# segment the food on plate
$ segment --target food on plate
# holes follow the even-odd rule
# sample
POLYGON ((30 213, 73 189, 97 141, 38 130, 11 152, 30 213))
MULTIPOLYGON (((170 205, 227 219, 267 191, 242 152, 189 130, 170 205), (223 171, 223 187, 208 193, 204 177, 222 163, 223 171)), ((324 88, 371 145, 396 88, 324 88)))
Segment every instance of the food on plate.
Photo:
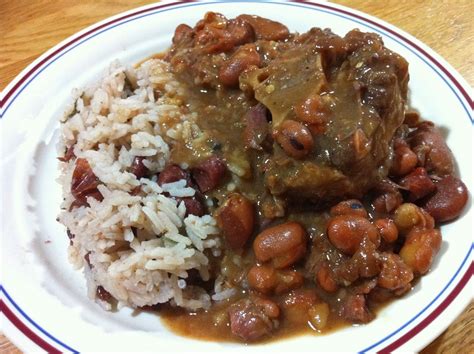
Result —
POLYGON ((60 166, 64 200, 59 221, 66 226, 70 241, 69 259, 78 268, 83 268, 90 297, 107 310, 122 306, 159 312, 172 329, 201 338, 255 342, 306 331, 325 332, 345 324, 370 323, 381 305, 410 291, 418 279, 429 271, 443 243, 439 224, 457 219, 467 202, 468 191, 455 170, 455 160, 438 127, 407 107, 409 73, 407 60, 385 47, 379 35, 352 30, 342 37, 326 29, 313 28, 305 33, 293 33, 279 22, 252 15, 241 15, 231 19, 210 11, 193 28, 183 23, 176 28, 170 49, 129 69, 114 62, 108 75, 99 82, 75 94, 75 101, 61 122, 60 166))

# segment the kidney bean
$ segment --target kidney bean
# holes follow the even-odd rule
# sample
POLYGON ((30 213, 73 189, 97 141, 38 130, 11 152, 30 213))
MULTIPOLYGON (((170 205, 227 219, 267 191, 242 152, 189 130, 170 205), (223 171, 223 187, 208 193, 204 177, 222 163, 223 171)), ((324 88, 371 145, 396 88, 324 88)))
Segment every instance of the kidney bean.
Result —
POLYGON ((254 241, 253 246, 254 252, 257 260, 261 262, 271 261, 272 265, 276 268, 285 268, 295 263, 303 257, 306 251, 306 231, 301 225, 295 222, 288 222, 266 229, 259 234, 254 241))
POLYGON ((269 126, 267 118, 269 113, 268 109, 264 105, 259 103, 248 110, 243 119, 245 123, 245 127, 243 133, 243 137, 244 145, 247 149, 251 149, 262 150, 262 146, 268 136, 269 130, 269 126))
POLYGON ((394 221, 400 233, 405 234, 409 232, 415 226, 429 229, 434 227, 434 221, 432 217, 425 211, 420 208, 414 204, 410 203, 404 203, 397 208, 394 214, 394 221))
POLYGON ((374 209, 377 213, 386 214, 390 213, 403 203, 403 197, 399 191, 393 191, 389 192, 386 192, 378 196, 372 201, 372 205, 374 209))
POLYGON ((426 121, 419 124, 416 130, 410 133, 408 139, 410 145, 413 151, 418 155, 418 159, 423 167, 425 167, 429 174, 434 173, 441 176, 454 174, 454 158, 452 153, 445 141, 439 129, 431 122, 426 121))
POLYGON ((359 294, 355 295, 349 295, 344 301, 342 309, 342 314, 345 319, 353 323, 367 323, 373 319, 373 315, 369 311, 366 305, 366 300, 364 295, 359 294))
POLYGON ((178 203, 182 201, 184 202, 186 209, 186 216, 189 215, 203 216, 206 212, 205 207, 202 202, 195 197, 185 197, 181 198, 174 198, 176 199, 178 203))
POLYGON ((277 275, 278 281, 276 286, 274 290, 275 294, 282 294, 287 292, 290 290, 299 288, 303 285, 304 281, 303 275, 299 272, 295 270, 285 269, 277 270, 277 275))
POLYGON ((459 216, 467 203, 468 195, 467 187, 465 185, 460 179, 452 176, 447 176, 437 182, 436 185, 437 189, 435 193, 427 198, 422 205, 425 210, 438 222, 444 222, 452 220, 459 216))
POLYGON ((367 236, 370 240, 372 242, 378 246, 380 242, 380 239, 376 229, 366 218, 356 215, 340 215, 330 218, 327 229, 328 238, 333 245, 344 253, 351 255, 355 253, 359 247, 364 237, 367 236))
POLYGON ((265 299, 267 301, 259 301, 257 297, 252 299, 243 299, 230 306, 228 310, 231 332, 245 341, 253 341, 265 336, 268 336, 272 332, 274 325, 271 319, 275 314, 279 315, 279 310, 278 305, 269 300, 265 299))
POLYGON ((402 176, 408 173, 414 169, 417 165, 418 161, 417 155, 409 147, 405 141, 397 140, 394 145, 394 157, 390 171, 391 174, 398 176, 402 176))
POLYGON ((143 164, 143 159, 144 161, 145 157, 137 156, 133 159, 131 167, 131 172, 135 175, 137 179, 139 179, 147 175, 149 171, 147 167, 143 164))
POLYGON ((377 279, 377 285, 381 287, 386 289, 393 290, 404 288, 412 281, 414 277, 413 272, 409 266, 396 254, 390 253, 382 253, 382 269, 377 279))
POLYGON ((307 124, 310 128, 314 126, 318 130, 322 130, 322 125, 326 122, 328 110, 319 94, 309 96, 300 104, 294 106, 293 109, 298 120, 302 122, 307 124))
POLYGON ((93 172, 87 160, 83 158, 78 158, 76 161, 76 165, 72 176, 71 189, 71 193, 78 202, 82 205, 87 204, 87 197, 92 197, 97 200, 101 201, 103 197, 97 188, 100 182, 93 172))
POLYGON ((251 268, 247 274, 247 278, 250 288, 258 291, 264 294, 269 294, 273 293, 280 294, 287 292, 289 290, 297 288, 302 286, 304 281, 302 274, 294 270, 278 270, 268 265, 264 264, 265 265, 256 265, 251 268))
POLYGON ((244 14, 238 16, 237 19, 249 23, 253 28, 255 33, 256 39, 270 40, 277 41, 286 39, 289 35, 289 31, 287 27, 282 24, 278 22, 257 16, 253 15, 248 15, 244 14))
POLYGON ((157 184, 161 185, 178 181, 183 179, 187 181, 187 186, 192 186, 192 182, 189 173, 177 165, 171 164, 165 167, 158 177, 157 184))
POLYGON ((413 228, 408 234, 404 244, 399 254, 402 259, 414 272, 422 275, 428 272, 434 259, 440 248, 442 240, 440 231, 436 229, 413 228))
POLYGON ((412 171, 398 182, 400 183, 398 184, 410 192, 409 199, 411 201, 415 201, 424 197, 436 190, 436 187, 428 175, 425 169, 420 166, 412 171))
POLYGON ((191 27, 185 24, 181 24, 176 27, 173 38, 172 40, 173 44, 177 44, 183 42, 188 39, 192 39, 193 31, 191 27))
POLYGON ((253 205, 250 201, 241 195, 236 193, 234 193, 229 195, 225 202, 216 212, 215 216, 218 225, 223 232, 227 244, 233 249, 238 249, 243 247, 252 234, 253 232, 255 221, 255 213, 253 205))
POLYGON ((273 301, 267 298, 259 296, 255 296, 254 294, 250 296, 251 301, 256 305, 261 307, 265 315, 269 317, 270 318, 275 319, 279 317, 280 315, 280 309, 278 305, 273 301))
POLYGON ((330 311, 329 307, 327 303, 321 302, 323 303, 320 303, 316 304, 309 308, 308 312, 309 320, 313 327, 319 331, 323 330, 326 326, 329 318, 330 311))
POLYGON ((308 310, 320 301, 316 293, 313 289, 309 289, 301 288, 290 292, 284 297, 281 302, 281 306, 285 319, 290 322, 297 323, 301 323, 303 319, 308 319, 308 310))
POLYGON ((247 278, 250 288, 258 291, 264 294, 268 294, 272 293, 276 286, 278 281, 275 269, 268 265, 255 265, 248 271, 247 278))
POLYGON ((314 143, 311 133, 305 125, 299 122, 292 120, 285 120, 274 134, 275 139, 285 152, 290 156, 297 159, 301 159, 310 153, 313 147, 314 143))
POLYGON ((334 275, 328 264, 326 262, 322 264, 322 265, 317 272, 316 278, 318 282, 322 289, 328 292, 332 293, 338 290, 338 286, 334 278, 334 275))
POLYGON ((239 47, 237 50, 219 69, 219 80, 224 86, 228 87, 237 88, 239 85, 239 78, 240 74, 246 70, 251 67, 258 67, 261 65, 261 61, 259 53, 257 52, 255 44, 249 44, 239 47))
POLYGON ((227 168, 223 160, 216 156, 212 156, 207 159, 191 170, 192 176, 199 188, 201 192, 205 193, 217 187, 222 181, 226 174, 227 168))
POLYGON ((396 226, 394 221, 392 219, 384 218, 382 219, 377 219, 374 223, 374 225, 377 229, 381 237, 385 242, 390 243, 395 242, 398 238, 398 230, 396 226))
POLYGON ((243 44, 253 42, 255 38, 255 33, 252 25, 247 22, 237 18, 229 21, 228 27, 227 29, 231 36, 234 46, 242 45, 243 44))
POLYGON ((331 208, 330 211, 331 216, 342 215, 357 215, 368 219, 368 214, 364 207, 360 201, 355 199, 349 199, 351 200, 346 200, 339 203, 331 208))

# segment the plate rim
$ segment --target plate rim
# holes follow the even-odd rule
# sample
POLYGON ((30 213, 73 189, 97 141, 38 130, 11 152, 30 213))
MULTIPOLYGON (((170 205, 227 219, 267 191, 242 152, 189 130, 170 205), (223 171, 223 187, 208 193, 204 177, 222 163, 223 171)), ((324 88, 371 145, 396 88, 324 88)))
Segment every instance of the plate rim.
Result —
MULTIPOLYGON (((76 33, 62 41, 40 56, 28 66, 10 82, 0 94, 0 101, 1 119, 5 115, 9 107, 34 78, 40 74, 44 68, 81 43, 117 25, 139 18, 144 14, 168 7, 180 8, 191 1, 167 1, 138 7, 107 18, 88 27, 76 33)), ((391 34, 406 42, 410 46, 420 53, 437 66, 449 79, 453 83, 472 110, 474 106, 470 87, 465 80, 454 68, 432 49, 406 32, 382 20, 368 14, 337 4, 315 1, 311 2, 299 0, 273 0, 264 2, 272 4, 291 4, 304 7, 315 6, 331 11, 343 13, 351 18, 356 18, 391 34)), ((430 324, 456 299, 460 300, 460 295, 472 276, 474 269, 472 258, 473 244, 472 244, 462 264, 446 286, 431 303, 416 316, 406 323, 406 326, 425 312, 445 291, 451 284, 468 261, 472 261, 462 277, 451 291, 431 313, 413 328, 399 338, 385 346, 382 350, 387 351, 395 350, 415 336, 420 331, 430 324), (438 313, 413 335, 406 337, 423 323, 439 309, 438 313)), ((0 304, 3 315, 11 322, 25 335, 40 347, 49 351, 58 349, 39 336, 20 319, 15 314, 8 306, 6 299, 24 317, 37 328, 55 342, 68 350, 76 351, 45 331, 24 313, 7 292, 3 285, 0 285, 2 297, 0 304)), ((466 111, 472 126, 473 118, 462 100, 438 71, 433 68, 435 72, 443 78, 457 96, 466 111)), ((385 338, 363 351, 367 351, 379 345, 404 327, 405 325, 385 338)), ((219 1, 224 3, 237 2, 246 3, 259 1, 249 0, 219 1)), ((202 1, 195 4, 209 4, 209 1, 202 1)), ((441 327, 440 332, 447 327, 449 323, 441 327)), ((466 297, 465 304, 470 300, 466 297)))

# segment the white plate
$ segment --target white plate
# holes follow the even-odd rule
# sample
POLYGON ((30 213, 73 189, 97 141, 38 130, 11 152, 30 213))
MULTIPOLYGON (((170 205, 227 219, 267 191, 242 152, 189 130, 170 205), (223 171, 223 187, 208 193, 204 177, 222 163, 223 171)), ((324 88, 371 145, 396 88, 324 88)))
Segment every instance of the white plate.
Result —
MULTIPOLYGON (((149 314, 134 315, 128 308, 115 313, 106 313, 87 298, 82 273, 72 269, 66 258, 67 238, 63 229, 55 220, 61 196, 59 187, 55 182, 57 165, 55 155, 57 120, 61 115, 73 87, 80 87, 98 78, 115 58, 129 65, 166 48, 169 44, 175 27, 180 23, 194 24, 206 11, 213 10, 232 16, 242 13, 252 13, 282 21, 293 31, 307 31, 311 26, 330 27, 341 36, 354 27, 381 34, 387 46, 405 57, 410 63, 411 104, 427 118, 449 129, 448 142, 456 157, 462 178, 470 190, 474 190, 472 144, 472 96, 470 88, 455 70, 430 49, 409 35, 390 25, 365 14, 337 5, 271 1, 265 2, 246 2, 216 3, 155 4, 127 12, 101 22, 69 38, 46 53, 25 69, 2 93, 1 110, 1 141, 2 305, 3 331, 23 350, 96 351, 164 350, 168 352, 215 352, 243 350, 239 344, 205 342, 180 337, 166 330, 157 318, 149 314)), ((296 337, 263 345, 245 347, 245 352, 272 352, 337 350, 342 351, 418 350, 435 338, 466 306, 472 295, 469 285, 472 271, 472 207, 470 202, 463 216, 456 222, 443 227, 443 246, 431 272, 421 280, 407 297, 388 306, 369 325, 347 328, 328 335, 296 337)))

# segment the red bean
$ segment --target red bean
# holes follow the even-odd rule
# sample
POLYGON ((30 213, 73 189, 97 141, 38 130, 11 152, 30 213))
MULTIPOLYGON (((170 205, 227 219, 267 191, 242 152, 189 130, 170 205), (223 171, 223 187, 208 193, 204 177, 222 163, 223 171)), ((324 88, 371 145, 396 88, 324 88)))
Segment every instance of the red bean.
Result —
POLYGON ((277 284, 278 281, 275 269, 268 265, 260 265, 262 266, 255 265, 248 271, 247 278, 250 288, 258 291, 264 294, 268 294, 272 293, 277 284))
POLYGON ((258 291, 264 294, 269 294, 274 293, 279 294, 287 292, 289 290, 297 288, 303 285, 304 278, 303 278, 302 274, 294 270, 277 270, 270 266, 265 264, 263 265, 257 265, 252 267, 249 271, 247 277, 250 288, 258 291))
POLYGON ((413 228, 406 237, 405 243, 400 251, 400 256, 403 260, 414 272, 422 275, 428 272, 434 259, 440 248, 442 240, 440 231, 437 229, 433 229, 413 228))
POLYGON ((103 197, 97 188, 100 182, 93 172, 87 160, 83 158, 78 158, 76 161, 76 165, 72 176, 71 189, 71 193, 78 202, 82 205, 87 203, 87 197, 92 197, 100 201, 104 198, 103 197))
POLYGON ((394 213, 393 218, 398 230, 401 234, 405 234, 415 227, 428 229, 432 229, 434 226, 434 220, 426 211, 411 203, 404 203, 397 208, 394 213))
POLYGON ((231 51, 236 46, 253 41, 255 36, 253 27, 246 21, 237 19, 233 20, 227 20, 223 15, 212 12, 207 12, 203 19, 196 24, 195 29, 196 33, 194 37, 194 42, 201 50, 204 54, 213 54, 231 51))
POLYGON ((437 188, 428 175, 425 169, 421 167, 418 167, 400 180, 399 185, 403 187, 410 192, 409 199, 411 201, 415 201, 420 199, 430 194, 437 188))
POLYGON ((219 80, 224 86, 229 87, 237 88, 239 85, 239 78, 240 74, 251 67, 260 67, 261 61, 259 53, 257 52, 255 44, 248 44, 240 47, 237 50, 221 67, 219 71, 219 80))
POLYGON ((253 246, 254 252, 257 260, 261 262, 271 261, 272 265, 276 268, 285 268, 295 263, 303 257, 306 251, 306 231, 301 225, 295 222, 288 222, 266 229, 259 234, 254 241, 253 246))
POLYGON ((437 222, 444 222, 452 220, 459 216, 467 203, 468 195, 467 187, 465 185, 460 179, 452 176, 447 176, 436 183, 437 191, 424 202, 423 207, 437 222))
POLYGON ((402 176, 408 173, 414 169, 417 165, 418 161, 417 155, 410 149, 406 142, 399 140, 395 142, 394 151, 394 158, 393 163, 390 170, 390 173, 397 176, 402 176))
POLYGON ((187 181, 187 186, 192 186, 192 184, 189 173, 177 165, 173 164, 169 165, 167 165, 160 174, 159 173, 157 184, 161 185, 178 181, 183 179, 187 181))
POLYGON ((331 208, 330 211, 331 216, 342 215, 357 215, 366 218, 368 217, 368 214, 364 207, 360 201, 355 199, 349 199, 351 200, 346 200, 339 203, 331 208))
POLYGON ((237 19, 249 23, 253 28, 257 39, 270 40, 277 41, 286 39, 289 35, 289 31, 287 27, 282 24, 278 22, 257 16, 244 14, 237 17, 237 19))
POLYGON ((255 38, 255 33, 253 27, 246 21, 241 20, 237 18, 229 21, 229 24, 227 29, 231 36, 234 46, 242 45, 243 44, 253 42, 255 38))
POLYGON ((308 312, 310 308, 319 302, 319 299, 316 293, 313 289, 306 289, 302 288, 300 289, 294 290, 289 293, 282 299, 281 305, 286 322, 287 321, 294 323, 300 323, 308 319, 308 312))
POLYGON ((305 125, 299 122, 292 120, 285 120, 274 134, 275 138, 278 143, 286 153, 288 155, 297 159, 301 159, 307 156, 312 150, 314 143, 311 133, 305 125))
POLYGON ((333 245, 344 253, 351 255, 355 253, 359 247, 364 237, 366 236, 377 246, 380 244, 380 239, 376 229, 366 218, 355 215, 340 215, 331 218, 328 224, 327 230, 328 238, 333 245))
POLYGON ((203 216, 206 212, 205 207, 202 202, 195 197, 185 197, 181 198, 176 198, 176 199, 178 203, 182 201, 184 202, 186 209, 186 216, 189 215, 203 216))
POLYGON ((234 192, 233 194, 229 195, 226 201, 216 212, 215 217, 219 226, 223 232, 226 241, 231 249, 238 249, 243 247, 252 234, 255 222, 255 213, 253 205, 250 201, 241 195, 234 192))
POLYGON ((440 176, 449 175, 453 174, 454 170, 454 158, 451 151, 447 145, 439 129, 431 122, 426 121, 419 124, 416 130, 410 133, 408 140, 412 149, 417 155, 421 165, 430 173, 434 173, 440 176))
POLYGON ((297 119, 304 123, 308 124, 309 128, 314 127, 318 131, 322 129, 322 125, 326 122, 328 110, 323 101, 320 95, 309 95, 302 103, 294 106, 293 108, 297 119))
POLYGON ((193 31, 191 27, 185 24, 181 24, 176 27, 174 35, 172 40, 173 44, 177 44, 183 42, 187 39, 191 39, 193 31))
POLYGON ((146 157, 136 156, 133 160, 131 168, 131 173, 132 173, 137 177, 135 178, 139 179, 143 177, 146 176, 149 171, 147 167, 142 163, 145 158, 146 157))
POLYGON ((318 270, 316 278, 318 282, 322 289, 328 292, 332 293, 338 290, 338 286, 334 278, 334 275, 332 271, 327 263, 323 263, 319 270, 318 270))
POLYGON ((398 230, 393 220, 391 219, 386 218, 382 219, 377 219, 374 223, 374 224, 383 240, 388 243, 391 243, 397 240, 398 236, 398 230))
POLYGON ((215 188, 221 184, 226 174, 227 168, 223 160, 216 156, 212 156, 206 160, 202 162, 191 170, 192 176, 199 188, 201 192, 205 193, 215 188))
POLYGON ((386 214, 390 213, 403 203, 403 198, 399 191, 392 191, 390 192, 386 192, 378 196, 372 201, 372 205, 374 209, 377 213, 386 214))

